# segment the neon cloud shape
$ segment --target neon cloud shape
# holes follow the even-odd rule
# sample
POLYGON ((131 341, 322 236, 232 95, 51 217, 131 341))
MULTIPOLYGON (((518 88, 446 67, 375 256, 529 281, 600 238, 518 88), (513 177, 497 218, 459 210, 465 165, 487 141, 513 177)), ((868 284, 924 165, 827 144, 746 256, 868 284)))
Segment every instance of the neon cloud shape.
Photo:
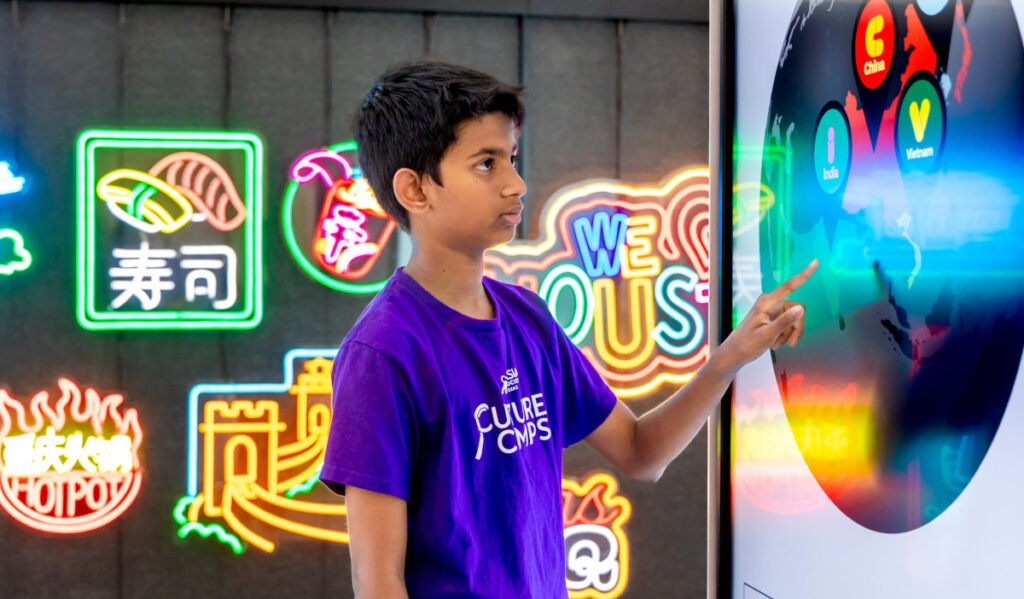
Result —
POLYGON ((25 177, 15 175, 9 163, 5 161, 0 161, 0 195, 10 195, 18 193, 24 190, 27 182, 25 177))
POLYGON ((691 168, 675 173, 657 186, 634 186, 615 181, 591 181, 570 186, 556 193, 543 208, 541 239, 514 241, 491 249, 484 257, 485 275, 533 289, 543 299, 572 342, 578 346, 620 398, 638 398, 656 392, 661 385, 686 383, 707 357, 706 325, 710 268, 710 227, 707 168, 691 168))
POLYGON ((6 263, 0 263, 0 275, 11 275, 16 272, 23 271, 29 268, 32 263, 32 257, 29 251, 26 249, 23 237, 18 231, 11 229, 0 229, 0 243, 5 239, 10 239, 13 245, 14 260, 6 263))

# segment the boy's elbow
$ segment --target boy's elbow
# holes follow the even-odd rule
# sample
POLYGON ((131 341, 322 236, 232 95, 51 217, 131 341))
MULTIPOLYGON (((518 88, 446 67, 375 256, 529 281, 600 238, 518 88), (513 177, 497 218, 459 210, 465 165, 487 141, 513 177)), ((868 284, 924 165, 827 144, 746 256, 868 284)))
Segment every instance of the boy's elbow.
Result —
POLYGON ((625 476, 634 480, 645 482, 658 482, 664 473, 666 468, 663 466, 653 466, 641 463, 633 463, 620 468, 625 476))
POLYGON ((658 470, 645 470, 634 473, 629 477, 639 481, 653 483, 658 482, 664 473, 664 469, 660 469, 658 470))

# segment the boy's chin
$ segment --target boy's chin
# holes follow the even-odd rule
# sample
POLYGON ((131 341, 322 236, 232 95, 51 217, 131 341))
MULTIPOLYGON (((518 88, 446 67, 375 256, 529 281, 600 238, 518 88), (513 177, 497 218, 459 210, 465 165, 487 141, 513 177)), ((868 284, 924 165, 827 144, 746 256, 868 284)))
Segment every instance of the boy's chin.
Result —
POLYGON ((492 249, 499 246, 503 245, 516 239, 516 233, 518 229, 518 225, 509 228, 506 236, 500 238, 487 249, 492 249))

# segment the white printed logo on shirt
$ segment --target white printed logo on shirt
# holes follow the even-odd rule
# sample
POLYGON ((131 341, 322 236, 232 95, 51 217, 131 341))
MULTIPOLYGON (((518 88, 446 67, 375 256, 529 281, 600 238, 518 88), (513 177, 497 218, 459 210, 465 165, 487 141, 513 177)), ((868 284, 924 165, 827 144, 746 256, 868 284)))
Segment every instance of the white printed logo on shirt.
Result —
POLYGON ((502 384, 501 394, 504 395, 509 393, 518 389, 519 381, 517 368, 509 368, 504 375, 500 377, 502 384))
POLYGON ((480 434, 475 459, 480 460, 482 456, 486 434, 493 432, 497 433, 492 438, 501 452, 505 454, 513 454, 537 441, 546 441, 552 438, 547 410, 543 394, 539 393, 496 406, 491 406, 485 402, 478 405, 474 411, 475 424, 480 434))

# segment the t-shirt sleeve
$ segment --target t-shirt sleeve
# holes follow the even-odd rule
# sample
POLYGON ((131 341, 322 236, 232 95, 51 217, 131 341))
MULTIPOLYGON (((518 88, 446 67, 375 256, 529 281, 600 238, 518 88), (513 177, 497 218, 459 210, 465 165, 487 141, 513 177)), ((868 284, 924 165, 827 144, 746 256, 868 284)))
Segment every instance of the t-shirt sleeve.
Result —
POLYGON ((582 352, 569 339, 556 323, 563 377, 563 446, 567 447, 584 439, 605 421, 617 403, 617 399, 611 389, 582 352))
POLYGON ((348 485, 408 500, 411 471, 415 448, 415 415, 406 374, 389 358, 378 351, 359 342, 343 343, 335 361, 332 373, 333 392, 332 417, 320 480, 335 493, 343 494, 348 485))

